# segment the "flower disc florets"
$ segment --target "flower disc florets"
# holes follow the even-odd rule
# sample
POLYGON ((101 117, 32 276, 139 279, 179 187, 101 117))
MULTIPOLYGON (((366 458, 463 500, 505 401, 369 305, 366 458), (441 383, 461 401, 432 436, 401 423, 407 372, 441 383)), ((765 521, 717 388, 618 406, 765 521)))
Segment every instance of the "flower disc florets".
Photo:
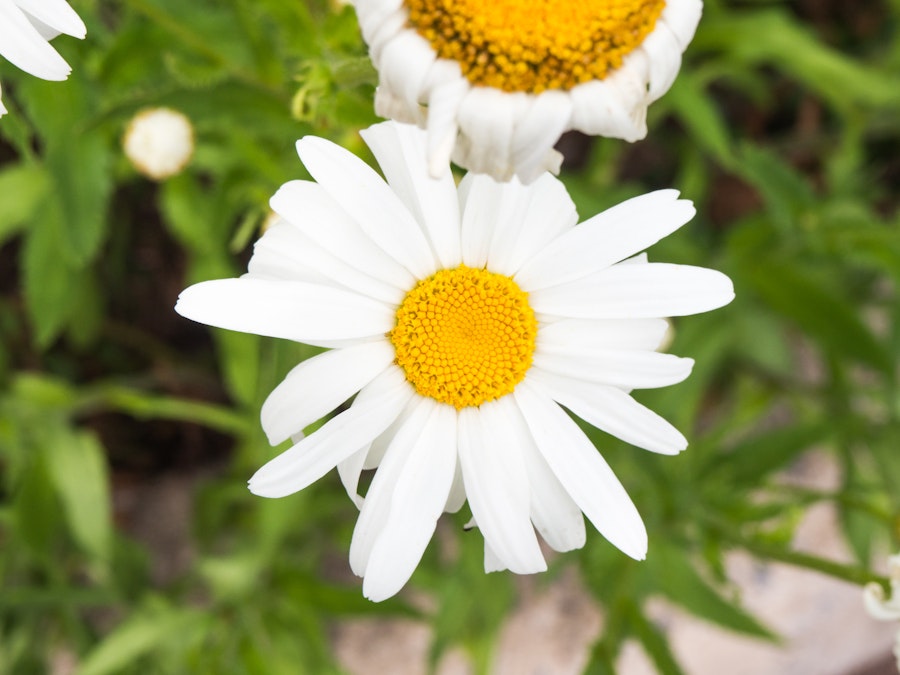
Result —
POLYGON ((638 47, 653 29, 665 5, 664 0, 586 0, 581 2, 498 0, 488 3, 481 0, 405 0, 409 10, 409 23, 431 44, 438 56, 459 63, 463 73, 472 84, 493 87, 510 92, 538 93, 550 89, 570 89, 580 83, 604 79, 608 73, 620 67, 624 57, 638 47))
POLYGON ((397 325, 388 335, 396 350, 396 361, 418 393, 460 409, 494 400, 512 392, 532 363, 537 327, 535 316, 527 301, 527 296, 509 277, 462 265, 458 268, 442 270, 420 282, 409 292, 397 311, 397 325))

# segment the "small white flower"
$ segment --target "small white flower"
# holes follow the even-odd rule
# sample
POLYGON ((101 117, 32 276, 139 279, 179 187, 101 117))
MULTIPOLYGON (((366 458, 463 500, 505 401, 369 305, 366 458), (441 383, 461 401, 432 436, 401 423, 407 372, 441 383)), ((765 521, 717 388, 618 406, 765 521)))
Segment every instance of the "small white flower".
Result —
MULTIPOLYGON (((62 33, 81 39, 86 36, 86 27, 75 11, 63 0, 0 0, 0 55, 19 68, 33 75, 46 80, 65 80, 71 69, 64 59, 49 44, 48 40, 62 33)), ((7 111, 0 101, 0 117, 7 111)))
POLYGON ((129 123, 123 138, 123 148, 126 155, 140 173, 154 180, 160 181, 177 174, 185 167, 193 154, 194 146, 193 129, 189 119, 182 113, 166 108, 154 108, 141 111, 129 123))
POLYGON ((359 22, 379 77, 375 105, 378 115, 428 128, 427 154, 430 172, 435 176, 446 170, 450 159, 466 169, 505 180, 514 175, 527 184, 546 171, 557 172, 562 158, 553 148, 562 133, 571 130, 634 141, 646 136, 646 108, 669 89, 681 65, 681 56, 693 36, 702 11, 702 0, 567 0, 563 1, 471 0, 354 0, 359 22))
MULTIPOLYGON (((863 592, 864 604, 871 617, 883 621, 900 621, 900 555, 895 555, 888 558, 890 588, 891 586, 890 598, 886 597, 884 589, 880 584, 873 582, 866 585, 863 592)), ((894 650, 898 670, 900 670, 900 632, 898 632, 895 643, 894 650)))
POLYGON ((674 427, 628 395, 633 388, 663 387, 687 378, 694 361, 655 351, 667 327, 662 317, 705 312, 733 299, 732 282, 721 273, 703 268, 649 262, 640 252, 693 218, 694 208, 670 189, 626 201, 582 223, 562 183, 546 173, 529 186, 469 173, 457 187, 448 171, 439 180, 429 177, 424 158, 425 134, 414 127, 387 122, 364 130, 363 136, 384 171, 387 182, 353 154, 321 138, 307 137, 298 142, 298 154, 317 182, 293 181, 282 186, 269 203, 281 219, 258 242, 245 277, 197 283, 182 293, 175 309, 186 317, 215 326, 319 345, 331 350, 300 363, 272 393, 262 408, 262 425, 273 445, 287 440, 356 394, 351 406, 261 468, 249 482, 255 494, 277 498, 299 491, 336 467, 349 494, 362 509, 350 546, 350 563, 369 599, 382 600, 398 592, 415 569, 443 511, 458 511, 466 499, 485 540, 485 569, 532 573, 546 569, 535 529, 554 550, 581 548, 586 538, 582 512, 609 541, 636 560, 645 558, 648 536, 634 504, 592 443, 561 406, 603 430, 649 451, 677 455, 688 443, 674 427), (357 493, 361 470, 378 468, 365 499, 357 493))

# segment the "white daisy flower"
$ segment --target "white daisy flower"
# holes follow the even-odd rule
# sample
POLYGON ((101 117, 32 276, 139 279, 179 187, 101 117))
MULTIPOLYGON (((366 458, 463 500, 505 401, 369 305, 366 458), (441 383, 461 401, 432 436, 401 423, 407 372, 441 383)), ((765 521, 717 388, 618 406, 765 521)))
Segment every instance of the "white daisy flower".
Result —
POLYGON ((469 173, 457 188, 449 171, 437 180, 429 177, 424 158, 425 134, 414 127, 387 122, 361 132, 384 172, 387 182, 353 154, 321 138, 305 137, 297 143, 300 158, 317 182, 293 181, 282 186, 269 203, 282 220, 259 239, 245 277, 199 283, 181 293, 176 309, 181 315, 210 325, 332 348, 296 366, 262 406, 262 424, 273 445, 288 440, 356 394, 351 406, 261 468, 250 480, 251 492, 276 498, 302 490, 336 466, 347 491, 362 509, 350 546, 350 563, 369 599, 382 600, 398 592, 415 569, 443 511, 456 512, 466 500, 485 539, 485 569, 532 573, 547 569, 535 531, 556 551, 579 549, 585 542, 584 514, 609 541, 636 560, 645 558, 648 537, 634 504, 592 443, 562 407, 601 429, 649 451, 674 455, 686 447, 686 439, 666 421, 631 398, 630 389, 660 387, 679 382, 691 372, 693 360, 655 352, 666 329, 665 317, 705 312, 733 299, 732 282, 721 273, 703 268, 647 262, 640 252, 693 218, 694 208, 670 189, 635 198, 576 225, 577 212, 562 183, 546 173, 529 186, 469 173), (361 470, 378 468, 365 498, 357 494, 361 470))
MULTIPOLYGON (((0 0, 0 55, 17 67, 37 77, 47 80, 65 80, 71 69, 64 59, 49 44, 48 40, 62 33, 82 39, 86 36, 86 27, 75 11, 63 0, 0 0)), ((0 117, 7 111, 0 101, 0 117)))
POLYGON ((429 171, 436 177, 446 170, 450 159, 466 169, 505 180, 515 175, 527 185, 545 171, 558 172, 562 157, 553 148, 562 133, 571 130, 634 141, 646 136, 646 108, 669 89, 680 67, 682 54, 693 36, 702 11, 702 0, 615 0, 567 2, 504 0, 354 0, 360 26, 379 76, 375 105, 378 115, 428 128, 427 151, 429 171))

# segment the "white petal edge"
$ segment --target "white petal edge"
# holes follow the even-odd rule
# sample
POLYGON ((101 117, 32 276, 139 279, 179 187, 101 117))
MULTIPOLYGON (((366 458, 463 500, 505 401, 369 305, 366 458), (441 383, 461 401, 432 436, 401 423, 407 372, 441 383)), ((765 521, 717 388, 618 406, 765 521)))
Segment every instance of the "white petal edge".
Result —
POLYGON ((283 184, 270 200, 270 207, 285 220, 332 255, 374 278, 404 291, 409 290, 415 283, 415 278, 399 263, 365 233, 362 228, 322 186, 310 181, 293 180, 283 184))
POLYGON ((641 518, 627 493, 595 447, 579 428, 557 404, 530 384, 527 378, 516 387, 513 396, 530 430, 540 452, 564 488, 599 532, 624 553, 637 560, 644 560, 647 550, 647 533, 641 518))
POLYGON ((327 140, 313 136, 306 136, 297 142, 298 154, 309 172, 326 191, 360 226, 372 240, 418 279, 426 278, 436 270, 436 262, 423 232, 403 203, 374 170, 351 152, 327 140))
POLYGON ((367 564, 363 586, 364 595, 374 601, 379 601, 395 594, 407 581, 420 561, 446 503, 453 482, 457 458, 457 413, 451 406, 435 404, 420 436, 408 455, 393 490, 389 516, 373 548, 367 564))
POLYGON ((637 350, 553 348, 543 346, 535 351, 532 368, 590 382, 629 389, 640 389, 664 387, 681 382, 689 376, 694 364, 693 359, 658 352, 637 350))
POLYGON ((675 455, 687 448, 687 439, 665 419, 639 403, 619 388, 549 373, 535 367, 528 375, 532 382, 541 388, 553 400, 569 409, 572 413, 599 429, 635 446, 654 452, 667 455, 675 455))
POLYGON ((731 280, 721 272, 705 268, 664 263, 618 264, 576 282, 530 292, 529 303, 535 312, 562 317, 594 319, 613 318, 652 318, 679 316, 701 313, 724 306, 734 298, 734 289, 731 280))
POLYGON ((332 350, 309 358, 292 369, 281 383, 271 392, 262 406, 261 415, 262 426, 272 445, 277 445, 334 409, 373 380, 393 362, 395 351, 387 341, 383 339, 343 349, 332 350))
POLYGON ((369 443, 395 420, 414 393, 400 369, 395 366, 385 371, 362 390, 351 408, 339 414, 316 431, 270 461, 256 472, 249 482, 249 490, 259 496, 275 498, 290 495, 306 487, 320 478, 342 461, 369 443))
POLYGON ((361 131, 361 135, 374 154, 386 177, 389 185, 404 203, 427 235, 437 258, 445 269, 458 266, 461 261, 460 244, 460 214, 455 182, 451 173, 446 170, 441 178, 431 178, 426 163, 426 133, 414 126, 385 122, 361 131))
POLYGON ((606 268, 649 247, 678 229, 693 218, 696 212, 690 200, 678 200, 678 190, 659 190, 627 200, 596 215, 557 238, 520 269, 516 275, 516 282, 527 292, 541 289, 580 279, 606 268))
POLYGON ((530 518, 531 499, 527 475, 520 449, 509 442, 512 434, 508 433, 511 426, 519 423, 519 418, 508 411, 512 400, 508 396, 474 408, 464 408, 459 413, 459 457, 468 501, 473 515, 487 543, 509 570, 521 574, 528 574, 547 570, 530 518))
POLYGON ((432 399, 414 396, 408 408, 408 414, 402 415, 402 422, 396 426, 396 430, 389 440, 385 453, 368 490, 352 536, 349 554, 349 560, 352 571, 358 576, 364 577, 372 550, 386 523, 390 513, 394 489, 408 457, 416 443, 418 443, 427 424, 435 403, 432 399))
POLYGON ((276 280, 246 278, 205 281, 191 286, 182 292, 174 310, 189 319, 212 326, 271 337, 284 338, 312 344, 333 340, 347 340, 382 336, 393 328, 395 321, 394 309, 385 304, 352 292, 305 282, 276 280))

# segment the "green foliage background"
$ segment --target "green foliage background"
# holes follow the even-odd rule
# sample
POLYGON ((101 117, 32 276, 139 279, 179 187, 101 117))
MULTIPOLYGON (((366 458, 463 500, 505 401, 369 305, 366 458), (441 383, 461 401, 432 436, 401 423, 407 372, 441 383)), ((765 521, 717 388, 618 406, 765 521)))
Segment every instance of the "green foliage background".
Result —
MULTIPOLYGON (((309 133, 329 137, 370 159, 356 132, 374 121, 371 105, 374 79, 352 10, 319 0, 72 0, 89 29, 85 42, 63 37, 53 42, 74 68, 66 83, 42 82, 0 62, 6 116, 0 123, 0 585, 0 673, 41 673, 60 652, 77 655, 80 675, 115 673, 338 673, 327 635, 334 619, 366 615, 419 617, 434 628, 433 659, 455 643, 468 647, 479 670, 488 671, 497 628, 516 600, 511 575, 482 573, 480 536, 460 534, 468 514, 446 523, 410 584, 438 600, 428 612, 400 597, 377 606, 364 600, 344 561, 356 512, 333 475, 283 501, 254 498, 244 488, 245 477, 279 450, 268 448, 257 421, 261 401, 293 364, 313 353, 304 346, 205 329, 173 315, 176 293, 191 282, 241 273, 272 194, 283 181, 306 176, 292 142, 309 133), (138 539, 121 500, 139 486, 174 473, 191 479, 190 563, 169 579, 153 574, 154 551, 138 539), (143 107, 162 105, 182 110, 195 124, 197 151, 187 171, 160 185, 141 178, 121 155, 120 138, 129 119, 143 107)), ((900 75, 900 2, 799 2, 711 0, 674 89, 652 108, 649 139, 634 145, 612 140, 568 139, 579 158, 562 173, 583 217, 648 189, 675 186, 699 206, 694 222, 650 251, 653 259, 715 267, 733 277, 738 298, 723 310, 677 322, 672 352, 698 360, 693 375, 682 385, 638 395, 687 434, 692 446, 678 458, 656 457, 589 430, 634 499, 649 526, 651 546, 647 562, 633 563, 594 533, 582 551, 555 558, 551 574, 574 565, 608 619, 587 666, 590 673, 611 673, 624 639, 638 639, 663 674, 682 672, 662 633, 643 613, 646 599, 658 595, 713 623, 767 640, 772 633, 741 608, 724 573, 723 554, 735 548, 858 583, 872 579, 872 557, 900 544, 900 394, 897 384, 900 343, 900 75), (791 550, 792 530, 808 505, 834 502, 857 562, 848 566, 791 550), (774 477, 813 447, 828 451, 843 467, 841 488, 826 492, 787 487, 774 477)))

